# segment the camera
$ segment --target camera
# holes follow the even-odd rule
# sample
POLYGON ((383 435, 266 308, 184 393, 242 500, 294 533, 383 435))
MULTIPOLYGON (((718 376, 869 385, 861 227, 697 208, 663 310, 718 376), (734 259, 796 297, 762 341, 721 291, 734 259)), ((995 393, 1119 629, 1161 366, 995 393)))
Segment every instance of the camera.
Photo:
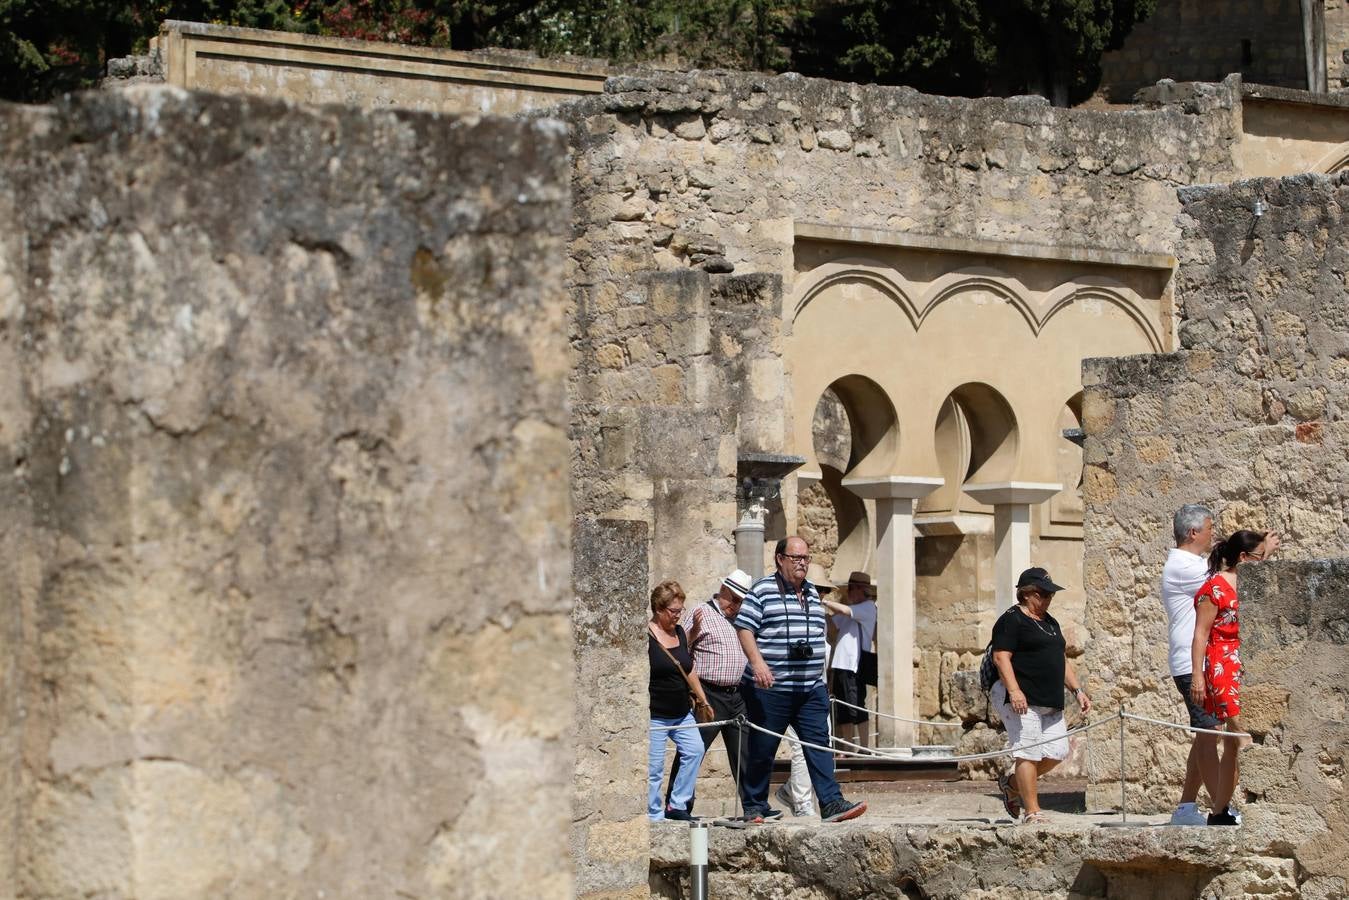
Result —
POLYGON ((813 648, 805 639, 798 639, 789 646, 789 660, 806 660, 813 658, 813 648))

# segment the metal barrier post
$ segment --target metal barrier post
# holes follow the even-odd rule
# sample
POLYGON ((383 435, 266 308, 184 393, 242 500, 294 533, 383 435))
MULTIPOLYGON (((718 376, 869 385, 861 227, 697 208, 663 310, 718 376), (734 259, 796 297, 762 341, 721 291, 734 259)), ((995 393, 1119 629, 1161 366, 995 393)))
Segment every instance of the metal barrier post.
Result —
POLYGON ((691 822, 689 827, 690 841, 690 900, 708 900, 708 847, 709 823, 701 822, 691 822))
POLYGON ((1119 773, 1121 796, 1121 824, 1127 824, 1126 796, 1125 783, 1125 719, 1121 702, 1119 708, 1119 744, 1120 756, 1119 773))

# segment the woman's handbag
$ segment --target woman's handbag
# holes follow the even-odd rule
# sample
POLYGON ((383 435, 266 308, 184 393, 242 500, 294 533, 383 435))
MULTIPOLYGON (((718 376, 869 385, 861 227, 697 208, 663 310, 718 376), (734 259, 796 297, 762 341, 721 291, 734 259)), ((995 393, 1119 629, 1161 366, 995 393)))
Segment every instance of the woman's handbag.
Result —
POLYGON ((694 691, 691 677, 683 668, 667 647, 662 644, 657 639, 657 643, 670 659, 674 666, 684 677, 689 687, 690 699, 695 720, 700 723, 706 723, 716 720, 715 710, 694 691))

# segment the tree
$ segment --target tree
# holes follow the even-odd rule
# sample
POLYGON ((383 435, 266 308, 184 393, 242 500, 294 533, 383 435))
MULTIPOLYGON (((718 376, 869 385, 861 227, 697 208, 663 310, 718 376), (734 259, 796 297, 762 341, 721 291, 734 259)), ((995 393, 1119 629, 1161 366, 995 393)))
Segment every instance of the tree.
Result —
POLYGON ((1088 97, 1099 81, 1099 58, 1106 49, 1118 47, 1133 25, 1152 11, 1157 0, 288 0, 0 0, 0 97, 32 101, 96 82, 108 58, 142 50, 164 19, 173 18, 471 50, 495 46, 602 58, 617 62, 664 60, 683 67, 795 70, 824 77, 910 85, 928 92, 967 95, 1041 93, 1061 105, 1088 97))
POLYGON ((1109 49, 1117 49, 1135 24, 1153 12, 1157 0, 823 0, 795 36, 802 70, 810 74, 910 85, 926 91, 970 96, 1036 93, 1050 98, 1058 106, 1088 98, 1099 83, 1101 54, 1109 49))
POLYGON ((45 100, 61 92, 90 86, 98 80, 108 59, 142 49, 164 19, 216 22, 277 30, 305 29, 307 24, 295 16, 284 0, 65 0, 0 0, 0 98, 31 102, 45 100))

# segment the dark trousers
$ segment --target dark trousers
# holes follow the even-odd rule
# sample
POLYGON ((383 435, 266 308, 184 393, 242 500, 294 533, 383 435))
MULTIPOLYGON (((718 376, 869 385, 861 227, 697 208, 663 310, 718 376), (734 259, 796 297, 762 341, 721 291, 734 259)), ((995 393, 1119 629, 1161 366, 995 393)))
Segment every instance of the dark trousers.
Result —
MULTIPOLYGON (((739 792, 742 779, 742 768, 746 763, 746 735, 739 725, 730 724, 721 726, 704 727, 699 729, 705 749, 709 749, 717 736, 721 735, 726 751, 731 773, 739 792)), ((739 687, 724 689, 708 683, 703 683, 704 692, 716 714, 716 721, 734 719, 746 713, 746 708, 739 687)), ((673 763, 666 791, 665 803, 668 809, 671 788, 679 771, 680 763, 677 755, 673 763)), ((695 796, 688 804, 687 811, 692 813, 695 796)))
MULTIPOLYGON (((746 816, 769 811, 768 797, 773 760, 786 727, 791 724, 800 740, 824 747, 830 747, 828 727, 829 705, 828 694, 822 682, 810 690, 797 692, 759 689, 747 680, 740 683, 749 720, 774 733, 770 735, 750 729, 742 798, 746 816)), ((804 753, 813 788, 821 809, 842 798, 834 773, 833 753, 804 747, 804 753)))

